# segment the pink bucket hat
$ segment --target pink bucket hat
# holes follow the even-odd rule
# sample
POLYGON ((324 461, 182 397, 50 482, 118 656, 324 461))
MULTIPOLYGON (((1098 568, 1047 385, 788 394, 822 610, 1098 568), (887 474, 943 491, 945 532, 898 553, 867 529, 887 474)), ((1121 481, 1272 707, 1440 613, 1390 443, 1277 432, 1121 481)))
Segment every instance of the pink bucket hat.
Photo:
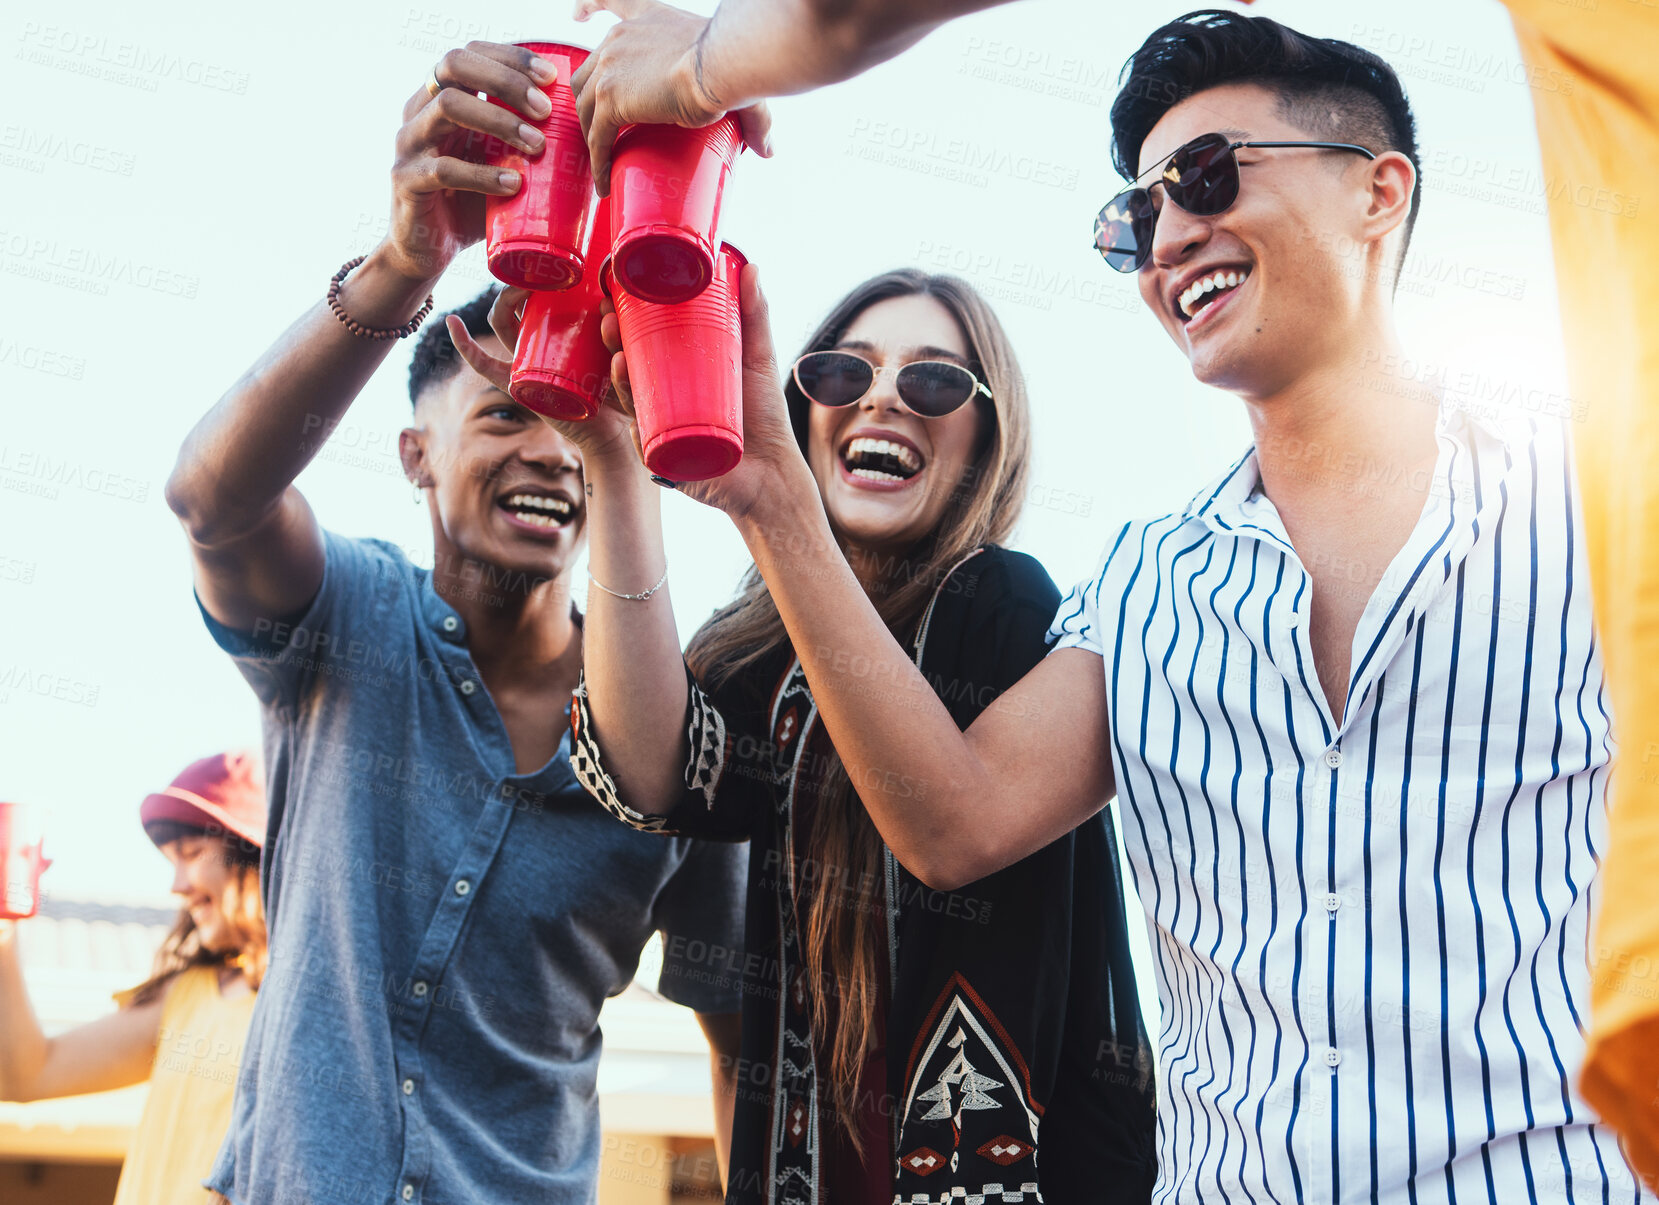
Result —
POLYGON ((198 760, 186 768, 162 791, 148 795, 140 806, 140 819, 148 833, 157 822, 169 822, 203 830, 234 834, 255 846, 262 847, 266 828, 266 798, 261 764, 257 756, 248 752, 226 752, 198 760))

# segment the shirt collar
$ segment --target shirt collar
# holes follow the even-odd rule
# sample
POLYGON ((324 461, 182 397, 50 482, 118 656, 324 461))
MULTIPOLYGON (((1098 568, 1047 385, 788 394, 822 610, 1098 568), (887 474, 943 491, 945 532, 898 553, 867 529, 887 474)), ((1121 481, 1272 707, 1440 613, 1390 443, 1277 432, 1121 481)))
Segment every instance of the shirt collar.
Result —
MULTIPOLYGON (((1254 509, 1251 501, 1259 495, 1261 481, 1256 447, 1253 443, 1240 459, 1193 496, 1183 513, 1183 518, 1198 518, 1213 526, 1231 527, 1249 519, 1245 512, 1254 509)), ((1435 433, 1438 441, 1473 449, 1483 435, 1506 450, 1524 438, 1522 434, 1502 422, 1499 418, 1447 402, 1443 399, 1437 414, 1435 433)))

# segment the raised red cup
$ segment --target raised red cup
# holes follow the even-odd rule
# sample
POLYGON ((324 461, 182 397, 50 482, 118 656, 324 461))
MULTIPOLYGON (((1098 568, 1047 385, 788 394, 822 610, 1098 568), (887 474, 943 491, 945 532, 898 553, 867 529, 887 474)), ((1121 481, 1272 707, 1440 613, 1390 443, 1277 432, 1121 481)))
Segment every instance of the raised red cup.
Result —
POLYGON ((42 854, 42 842, 32 810, 19 803, 0 802, 0 918, 21 919, 36 915, 40 901, 39 879, 42 871, 52 863, 42 854))
MULTIPOLYGON (((584 245, 592 195, 591 164, 569 80, 589 54, 587 49, 563 43, 534 41, 517 43, 555 66, 558 80, 542 88, 553 105, 548 117, 537 123, 518 115, 538 128, 547 140, 540 152, 531 156, 490 136, 466 140, 481 149, 481 160, 495 167, 519 171, 522 185, 512 197, 485 197, 486 257, 490 273, 506 284, 534 290, 561 290, 575 286, 582 277, 584 245)), ((496 97, 490 103, 511 109, 496 97)))
MULTIPOLYGON (((533 292, 527 300, 512 366, 510 393, 515 401, 536 412, 558 420, 586 420, 598 411, 610 379, 611 354, 600 335, 602 293, 598 270, 587 271, 578 285, 562 292, 533 292)), ((600 199, 590 223, 590 236, 584 254, 586 264, 603 265, 609 250, 608 199, 600 199)))
POLYGON ((676 304, 697 296, 713 280, 723 193, 734 162, 744 144, 738 119, 729 115, 707 127, 692 130, 672 125, 635 125, 624 128, 616 139, 611 178, 614 274, 623 289, 637 298, 659 304, 676 304))
POLYGON ((620 326, 644 461, 650 472, 674 481, 700 480, 720 476, 734 468, 742 457, 742 387, 738 281, 745 258, 734 247, 722 245, 708 287, 688 301, 663 306, 631 295, 615 275, 616 256, 604 265, 620 326))

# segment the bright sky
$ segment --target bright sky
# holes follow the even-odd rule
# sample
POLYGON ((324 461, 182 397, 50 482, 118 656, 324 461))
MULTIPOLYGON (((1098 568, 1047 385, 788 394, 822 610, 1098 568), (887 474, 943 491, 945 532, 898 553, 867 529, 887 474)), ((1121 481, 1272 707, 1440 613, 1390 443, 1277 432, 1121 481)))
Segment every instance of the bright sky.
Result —
MULTIPOLYGON (((293 318, 319 299, 339 263, 373 246, 385 228, 392 142, 403 103, 450 45, 542 37, 595 45, 611 18, 575 24, 565 4, 290 0, 278 9, 25 0, 0 23, 0 330, 0 797, 47 808, 48 888, 65 896, 164 896, 170 874, 137 825, 136 804, 195 757, 259 740, 255 699, 203 629, 190 594, 185 542, 161 496, 183 434, 293 318)), ((878 271, 909 264, 965 276, 992 297, 1027 373, 1035 414, 1032 490, 1016 545, 1042 560, 1062 587, 1082 576, 1122 520, 1180 506, 1249 442, 1240 404, 1196 384, 1125 278, 1105 268, 1089 242, 1092 216, 1120 184, 1109 166, 1107 115, 1119 66, 1151 29, 1197 1, 1028 0, 948 25, 903 57, 846 85, 775 103, 775 160, 743 159, 728 193, 726 234, 760 266, 784 359, 847 288, 878 271)), ((1426 171, 1423 206, 1397 308, 1416 377, 1441 368, 1478 393, 1565 395, 1531 89, 1571 89, 1571 78, 1528 78, 1497 0, 1401 0, 1385 5, 1263 0, 1252 9, 1312 33, 1363 43, 1396 64, 1416 108, 1426 171)), ((428 518, 400 476, 395 435, 406 419, 407 343, 394 352, 300 484, 329 528, 396 540, 430 562, 428 518)), ((748 557, 721 515, 668 497, 670 575, 683 637, 730 594, 748 557)), ((439 286, 439 308, 465 301, 488 281, 476 248, 439 286)))

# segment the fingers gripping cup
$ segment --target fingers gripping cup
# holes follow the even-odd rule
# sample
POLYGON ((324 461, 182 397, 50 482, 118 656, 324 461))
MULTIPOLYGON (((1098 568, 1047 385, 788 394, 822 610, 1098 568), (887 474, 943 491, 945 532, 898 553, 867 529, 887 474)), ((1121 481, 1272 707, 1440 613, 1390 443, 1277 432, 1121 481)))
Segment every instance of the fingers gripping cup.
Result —
POLYGON ((615 256, 606 266, 618 316, 644 462, 652 473, 676 481, 702 480, 722 475, 736 466, 742 455, 741 337, 739 323, 738 280, 745 258, 734 248, 722 245, 707 287, 692 300, 670 305, 657 304, 631 295, 615 276, 615 256))
POLYGON ((705 128, 689 129, 671 125, 636 125, 625 128, 616 140, 611 179, 614 275, 625 291, 640 299, 660 304, 675 304, 697 296, 713 279, 718 246, 716 239, 723 193, 735 158, 744 145, 738 120, 730 115, 705 128))
MULTIPOLYGON (((590 53, 584 48, 553 42, 519 43, 556 67, 557 80, 543 89, 553 106, 548 116, 535 124, 546 140, 540 153, 531 156, 492 137, 485 142, 484 161, 495 167, 517 171, 522 179, 519 190, 512 197, 488 196, 485 201, 486 257, 491 273, 506 284, 536 290, 559 290, 574 286, 584 273, 582 251, 592 191, 591 165, 569 80, 590 53)), ((491 103, 507 108, 501 101, 491 97, 491 103)))
POLYGON ((18 803, 0 802, 0 918, 19 919, 35 916, 40 902, 39 879, 42 871, 52 863, 44 856, 37 818, 32 809, 18 803))
POLYGON ((597 269, 605 260, 609 247, 608 199, 601 199, 593 216, 584 259, 591 267, 576 287, 560 292, 533 292, 527 301, 513 360, 510 389, 514 401, 548 417, 561 420, 585 420, 597 412, 609 383, 611 354, 600 335, 602 293, 597 269))

